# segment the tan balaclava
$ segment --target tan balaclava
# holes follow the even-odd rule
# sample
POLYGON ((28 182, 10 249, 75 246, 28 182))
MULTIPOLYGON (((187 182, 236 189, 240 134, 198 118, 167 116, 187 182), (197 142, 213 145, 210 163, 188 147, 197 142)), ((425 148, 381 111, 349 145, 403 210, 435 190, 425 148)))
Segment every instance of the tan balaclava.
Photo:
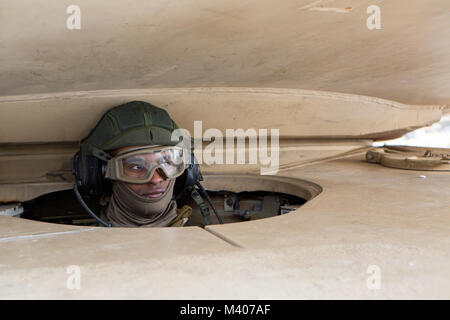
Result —
POLYGON ((113 193, 106 214, 113 226, 120 227, 165 227, 169 225, 172 220, 176 217, 176 201, 172 199, 173 192, 175 183, 175 179, 170 179, 169 185, 160 198, 146 198, 137 194, 123 182, 117 181, 113 183, 113 193))

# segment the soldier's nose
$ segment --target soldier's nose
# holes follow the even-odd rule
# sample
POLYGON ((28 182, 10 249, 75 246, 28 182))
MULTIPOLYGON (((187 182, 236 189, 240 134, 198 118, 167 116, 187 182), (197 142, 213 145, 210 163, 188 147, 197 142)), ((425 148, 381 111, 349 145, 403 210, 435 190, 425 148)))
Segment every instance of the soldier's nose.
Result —
POLYGON ((158 184, 164 181, 165 179, 164 175, 159 173, 158 171, 160 170, 156 170, 154 173, 152 178, 150 182, 153 184, 158 184))

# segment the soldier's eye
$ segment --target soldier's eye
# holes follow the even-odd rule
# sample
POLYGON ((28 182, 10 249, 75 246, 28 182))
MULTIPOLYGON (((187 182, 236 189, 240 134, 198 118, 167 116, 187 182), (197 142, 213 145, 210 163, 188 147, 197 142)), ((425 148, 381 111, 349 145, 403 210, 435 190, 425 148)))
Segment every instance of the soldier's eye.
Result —
POLYGON ((127 159, 125 162, 125 168, 129 170, 136 171, 142 170, 145 169, 145 161, 142 159, 137 158, 133 158, 131 159, 127 159))
POLYGON ((142 165, 134 164, 136 165, 131 165, 130 169, 132 170, 139 171, 137 170, 142 170, 144 167, 142 165))

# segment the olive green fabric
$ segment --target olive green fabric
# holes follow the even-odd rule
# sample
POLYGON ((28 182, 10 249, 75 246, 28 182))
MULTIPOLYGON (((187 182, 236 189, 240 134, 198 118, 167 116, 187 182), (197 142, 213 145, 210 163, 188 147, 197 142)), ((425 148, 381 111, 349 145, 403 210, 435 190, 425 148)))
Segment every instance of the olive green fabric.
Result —
POLYGON ((152 145, 177 145, 179 141, 171 141, 171 133, 178 128, 177 124, 172 120, 166 110, 160 108, 146 102, 140 101, 133 101, 115 107, 109 110, 100 120, 95 127, 86 138, 82 141, 81 146, 84 151, 88 153, 96 156, 103 151, 109 151, 127 146, 152 145))
POLYGON ((184 205, 182 208, 176 209, 177 215, 174 219, 170 222, 169 227, 180 227, 184 226, 191 215, 192 213, 192 209, 190 206, 184 205))

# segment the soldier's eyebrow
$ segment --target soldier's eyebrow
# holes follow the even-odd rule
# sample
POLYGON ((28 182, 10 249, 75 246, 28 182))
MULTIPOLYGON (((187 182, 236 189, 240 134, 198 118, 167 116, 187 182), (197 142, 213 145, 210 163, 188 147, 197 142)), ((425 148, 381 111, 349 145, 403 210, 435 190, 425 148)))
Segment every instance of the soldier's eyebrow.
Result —
POLYGON ((133 157, 126 158, 124 159, 125 163, 133 163, 144 164, 146 163, 145 159, 141 158, 143 157, 131 156, 133 157))

